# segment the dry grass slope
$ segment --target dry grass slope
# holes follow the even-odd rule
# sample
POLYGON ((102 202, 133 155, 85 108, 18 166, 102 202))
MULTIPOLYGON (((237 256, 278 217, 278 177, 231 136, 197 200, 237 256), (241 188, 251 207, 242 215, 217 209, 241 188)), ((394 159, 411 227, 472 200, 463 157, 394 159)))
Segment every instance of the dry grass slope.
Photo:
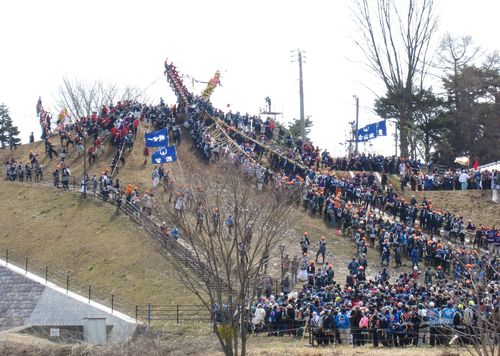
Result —
POLYGON ((187 304, 193 300, 175 277, 175 273, 165 259, 160 255, 132 222, 122 215, 116 215, 113 207, 95 199, 82 200, 78 195, 60 192, 41 187, 10 183, 0 180, 0 223, 2 227, 0 234, 0 246, 4 255, 5 247, 48 265, 50 270, 70 271, 75 281, 91 285, 97 290, 107 291, 136 304, 158 303, 163 304, 187 304))
POLYGON ((437 191, 415 192, 405 192, 404 195, 410 197, 414 194, 419 202, 424 196, 433 201, 433 206, 443 210, 448 210, 453 213, 463 217, 465 219, 471 219, 478 227, 479 224, 500 226, 500 205, 491 201, 491 190, 470 190, 468 191, 437 191))

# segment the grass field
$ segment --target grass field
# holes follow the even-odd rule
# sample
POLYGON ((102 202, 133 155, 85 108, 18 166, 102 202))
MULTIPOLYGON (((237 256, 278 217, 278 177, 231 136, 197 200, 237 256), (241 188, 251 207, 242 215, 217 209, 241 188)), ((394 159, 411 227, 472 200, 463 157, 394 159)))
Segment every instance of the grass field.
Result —
POLYGON ((485 226, 491 225, 500 226, 500 204, 494 203, 491 199, 491 190, 469 190, 467 191, 442 191, 410 192, 406 191, 404 195, 409 198, 414 194, 419 202, 424 196, 431 200, 434 206, 442 210, 448 210, 453 213, 463 217, 466 221, 470 218, 478 227, 481 223, 485 226))
MULTIPOLYGON (((0 180, 0 215, 1 219, 0 244, 2 257, 6 248, 10 250, 11 260, 15 252, 20 256, 28 256, 33 265, 37 259, 38 264, 49 265, 49 271, 70 271, 71 279, 86 285, 90 284, 96 292, 100 290, 128 300, 131 304, 189 304, 195 301, 175 277, 175 273, 167 262, 129 219, 121 215, 116 215, 114 207, 95 199, 84 200, 76 194, 64 193, 41 187, 7 182, 0 180)), ((20 263, 25 262, 23 257, 20 263)))

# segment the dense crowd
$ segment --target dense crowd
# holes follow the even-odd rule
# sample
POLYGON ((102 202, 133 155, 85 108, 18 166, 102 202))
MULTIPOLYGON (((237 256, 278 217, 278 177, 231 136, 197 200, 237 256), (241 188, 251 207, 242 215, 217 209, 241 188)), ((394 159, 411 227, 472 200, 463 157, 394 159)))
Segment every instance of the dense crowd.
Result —
MULTIPOLYGON (((82 117, 75 120, 58 120, 56 130, 59 136, 52 131, 50 113, 44 111, 40 99, 36 109, 42 125, 42 136, 45 146, 45 157, 52 161, 55 157, 59 161, 52 173, 52 180, 55 187, 61 186, 65 189, 69 189, 71 171, 68 165, 67 157, 71 150, 77 153, 78 157, 85 153, 87 162, 91 167, 99 157, 103 155, 103 145, 108 139, 115 152, 109 165, 109 175, 117 169, 120 162, 124 164, 125 160, 123 156, 124 149, 131 150, 133 145, 139 123, 143 116, 144 105, 136 102, 128 101, 119 102, 115 105, 103 106, 99 112, 93 112, 89 117, 82 117), (60 144, 56 145, 57 136, 60 144)), ((17 161, 12 157, 6 162, 7 178, 12 181, 40 181, 43 177, 42 157, 30 151, 27 162, 17 161)), ((82 189, 90 184, 94 185, 88 175, 83 177, 81 183, 82 189)), ((30 136, 30 144, 34 143, 34 138, 30 136)))
MULTIPOLYGON (((500 293, 498 280, 477 287, 472 282, 454 281, 440 278, 439 273, 426 275, 426 283, 420 283, 417 272, 404 273, 392 279, 385 268, 378 274, 376 279, 361 281, 353 285, 337 283, 324 272, 313 272, 319 284, 306 283, 301 290, 286 295, 282 293, 278 296, 264 296, 252 306, 252 326, 256 332, 265 331, 270 336, 296 335, 304 332, 306 326, 312 330, 312 341, 321 345, 334 344, 361 346, 368 342, 375 346, 397 347, 431 345, 448 345, 451 341, 466 344, 479 343, 479 336, 489 331, 488 336, 482 342, 498 342, 498 329, 500 293)), ((496 261, 486 261, 491 265, 496 261)))
MULTIPOLYGON (((485 321, 499 318, 499 265, 496 257, 500 254, 500 234, 495 226, 476 226, 470 221, 433 207, 432 201, 425 198, 419 203, 414 196, 409 202, 400 197, 388 182, 386 173, 399 173, 401 177, 413 174, 423 175, 418 162, 360 155, 349 162, 338 159, 335 163, 318 159, 317 151, 304 145, 305 157, 314 157, 314 161, 301 160, 310 169, 304 170, 293 160, 298 157, 271 157, 271 164, 268 168, 258 161, 262 153, 255 141, 245 139, 246 135, 253 135, 248 118, 235 115, 230 124, 245 132, 244 136, 233 130, 226 131, 240 146, 238 152, 232 152, 227 142, 220 144, 207 130, 211 122, 198 113, 204 111, 214 115, 221 114, 207 103, 194 101, 201 108, 188 110, 187 126, 198 148, 207 162, 224 158, 235 164, 248 176, 255 179, 259 189, 270 184, 277 188, 289 185, 301 186, 304 191, 301 204, 306 209, 344 231, 357 246, 358 256, 349 263, 345 285, 335 283, 334 268, 325 259, 327 243, 323 237, 318 243, 315 260, 309 261, 310 241, 306 232, 300 240, 303 256, 284 259, 285 276, 281 286, 283 293, 276 297, 272 295, 272 287, 265 290, 265 295, 252 308, 252 323, 255 331, 265 331, 270 335, 294 334, 309 326, 315 341, 320 344, 336 343, 362 345, 369 341, 375 346, 437 345, 457 341, 461 343, 476 343, 479 333, 492 326, 485 321), (374 280, 366 278, 368 248, 378 249, 381 269, 374 280), (412 270, 391 281, 388 268, 392 255, 397 267, 401 267, 403 257, 412 260, 412 270), (335 169, 350 170, 366 170, 351 177, 335 174, 335 169), (290 286, 296 282, 304 282, 304 288, 298 292, 290 292, 290 286), (373 172, 383 172, 379 185, 373 172), (316 266, 321 255, 322 265, 316 266), (445 240, 459 243, 454 245, 445 240)), ((271 138, 268 121, 257 125, 259 135, 252 138, 264 140, 271 138)), ((410 182, 411 189, 417 190, 420 185, 410 182)))
MULTIPOLYGON (((186 127, 205 161, 228 160, 255 182, 258 189, 285 189, 290 186, 301 189, 302 193, 298 206, 344 232, 356 246, 357 254, 348 265, 345 283, 336 282, 334 267, 327 257, 328 240, 320 238, 315 254, 316 258, 311 261, 311 242, 307 232, 298 240, 303 255, 283 259, 284 277, 279 295, 272 295, 272 289, 262 290, 262 296, 251 308, 253 330, 279 336, 297 334, 309 327, 314 341, 320 344, 350 344, 360 346, 368 342, 376 346, 440 345, 455 341, 465 344, 477 342, 480 333, 500 323, 500 265, 500 231, 494 225, 476 227, 473 222, 434 207, 432 201, 424 198, 419 203, 414 196, 408 200, 400 196, 388 181, 388 174, 399 174, 403 191, 409 185, 411 190, 456 189, 483 189, 500 185, 500 173, 473 170, 424 173, 419 161, 400 158, 361 154, 348 158, 334 158, 326 151, 295 138, 271 120, 217 110, 208 101, 185 94, 186 127), (211 118, 203 116, 204 111, 226 123, 226 134, 239 145, 238 150, 210 133, 211 118), (404 258, 410 260, 412 268, 407 273, 391 276, 390 267, 402 267, 404 258), (258 141, 274 148, 281 154, 271 153, 267 163, 261 159, 266 149, 258 141), (381 263, 367 260, 369 249, 377 250, 381 263), (375 278, 366 277, 369 267, 378 272, 375 278), (339 174, 335 171, 356 171, 353 176, 339 174), (295 293, 291 287, 299 282, 304 286, 295 293), (379 181, 375 173, 381 173, 379 181)), ((153 191, 140 192, 137 186, 123 184, 112 176, 120 161, 124 164, 123 149, 132 147, 140 121, 149 123, 155 128, 168 128, 176 145, 181 142, 181 128, 176 119, 177 108, 166 106, 162 99, 159 105, 151 106, 130 102, 120 103, 68 124, 59 124, 60 149, 56 149, 48 130, 44 135, 46 154, 51 161, 55 155, 61 162, 52 174, 54 185, 69 189, 70 170, 64 162, 71 146, 80 156, 88 139, 92 142, 87 151, 89 165, 101 154, 104 137, 109 137, 111 145, 116 149, 110 168, 98 176, 84 176, 81 182, 81 191, 97 193, 105 200, 113 201, 119 210, 123 203, 132 208, 135 214, 151 215, 156 205, 153 191)), ((177 214, 183 211, 189 200, 189 191, 174 187, 163 165, 154 166, 151 176, 153 189, 163 185, 177 214)), ((10 159, 6 164, 7 179, 21 181, 42 180, 43 173, 37 157, 30 152, 27 164, 10 159)), ((161 230, 165 237, 179 238, 179 230, 162 223, 161 230)), ((230 236, 233 225, 230 215, 222 220, 230 236)), ((183 83, 172 81, 177 90, 184 90, 183 83)), ((146 148, 143 152, 146 164, 149 153, 146 148)), ((51 127, 45 116, 42 126, 51 127)), ((487 342, 498 342, 499 329, 496 338, 487 342)))
POLYGON ((277 124, 270 118, 263 120, 257 116, 243 115, 238 112, 234 113, 230 111, 226 113, 213 107, 210 102, 200 97, 195 97, 190 100, 191 105, 185 108, 188 113, 188 121, 187 125, 196 144, 207 163, 212 159, 218 160, 223 149, 213 137, 205 130, 212 124, 211 119, 199 114, 206 113, 221 120, 227 127, 226 133, 239 145, 241 149, 257 161, 261 160, 265 150, 263 144, 280 153, 270 155, 271 166, 272 170, 284 170, 287 175, 297 174, 303 176, 309 172, 324 169, 338 171, 371 172, 374 177, 376 172, 383 186, 387 185, 388 175, 399 175, 402 190, 409 189, 413 191, 432 190, 500 189, 500 171, 450 168, 446 170, 441 170, 431 165, 425 166, 418 160, 414 160, 393 156, 388 157, 363 153, 345 157, 334 158, 327 150, 321 150, 309 141, 303 142, 300 137, 294 139, 288 130, 277 124))

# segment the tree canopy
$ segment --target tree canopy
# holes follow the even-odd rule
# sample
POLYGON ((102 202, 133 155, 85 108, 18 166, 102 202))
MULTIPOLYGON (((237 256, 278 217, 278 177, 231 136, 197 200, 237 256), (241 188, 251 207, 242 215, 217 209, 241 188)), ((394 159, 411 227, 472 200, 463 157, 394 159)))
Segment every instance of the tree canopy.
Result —
MULTIPOLYGON (((291 135, 296 138, 300 136, 300 119, 298 119, 294 118, 293 120, 288 123, 288 129, 291 135)), ((306 117, 305 120, 305 131, 306 139, 309 139, 309 134, 313 125, 313 124, 312 120, 308 117, 306 117)))
POLYGON ((8 107, 4 104, 0 104, 0 143, 1 147, 5 147, 11 144, 19 144, 21 140, 17 137, 20 133, 17 127, 13 125, 12 119, 10 115, 8 107))

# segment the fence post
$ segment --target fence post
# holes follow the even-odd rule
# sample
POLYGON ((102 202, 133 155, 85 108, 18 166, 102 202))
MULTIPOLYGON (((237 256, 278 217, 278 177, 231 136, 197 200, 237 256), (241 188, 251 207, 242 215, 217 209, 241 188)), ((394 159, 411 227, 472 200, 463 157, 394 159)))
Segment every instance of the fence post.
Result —
POLYGON ((91 285, 89 285, 88 288, 88 294, 89 304, 91 300, 91 285))
POLYGON ((28 266, 28 257, 26 257, 25 260, 25 274, 27 274, 28 266))
POLYGON ((179 305, 176 305, 176 324, 179 324, 179 305))
POLYGON ((6 248, 6 266, 8 266, 9 252, 8 248, 7 250, 6 248))
POLYGON ((148 305, 148 317, 147 315, 148 321, 148 326, 150 326, 151 316, 151 306, 149 302, 148 305))
POLYGON ((138 307, 136 304, 135 309, 135 317, 137 323, 138 315, 138 307))
POLYGON ((112 293, 111 298, 111 312, 113 315, 114 307, 114 296, 112 293))
POLYGON ((48 266, 46 266, 45 271, 45 282, 47 285, 48 279, 48 266))
POLYGON ((68 295, 69 287, 69 274, 67 274, 66 277, 67 277, 66 280, 66 292, 68 295))

